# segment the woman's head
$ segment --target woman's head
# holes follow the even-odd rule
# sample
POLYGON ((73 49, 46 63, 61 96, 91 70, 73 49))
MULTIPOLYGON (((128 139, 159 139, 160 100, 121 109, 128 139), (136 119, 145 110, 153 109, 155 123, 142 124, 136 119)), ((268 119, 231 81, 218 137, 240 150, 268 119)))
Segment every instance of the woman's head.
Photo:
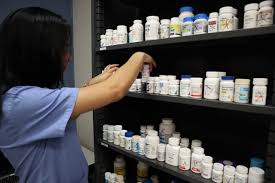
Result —
POLYGON ((44 9, 36 7, 29 8, 23 8, 16 11, 9 15, 2 23, 0 29, 0 87, 10 88, 16 86, 35 86, 53 88, 57 87, 63 79, 63 72, 68 62, 70 44, 71 42, 70 27, 62 17, 54 13, 44 9))

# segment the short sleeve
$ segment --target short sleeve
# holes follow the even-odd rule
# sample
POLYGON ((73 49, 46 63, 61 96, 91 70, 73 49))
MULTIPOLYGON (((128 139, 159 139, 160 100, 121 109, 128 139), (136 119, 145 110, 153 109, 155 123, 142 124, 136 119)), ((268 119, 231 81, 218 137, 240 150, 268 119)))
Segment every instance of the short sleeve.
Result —
POLYGON ((50 89, 34 87, 24 87, 11 90, 7 95, 14 100, 5 103, 9 106, 9 111, 5 111, 6 117, 5 121, 8 122, 4 125, 6 129, 5 130, 10 139, 13 143, 12 144, 16 146, 31 143, 35 141, 46 139, 63 137, 65 133, 66 126, 70 118, 76 102, 78 93, 78 89, 74 88, 50 89))

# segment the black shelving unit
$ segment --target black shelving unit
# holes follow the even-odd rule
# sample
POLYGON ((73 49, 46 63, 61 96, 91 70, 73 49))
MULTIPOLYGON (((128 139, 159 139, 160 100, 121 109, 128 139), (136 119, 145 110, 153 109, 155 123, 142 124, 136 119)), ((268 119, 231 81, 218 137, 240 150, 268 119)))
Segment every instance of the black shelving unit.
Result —
MULTIPOLYGON (((102 124, 122 124, 125 129, 133 131, 138 135, 140 125, 153 124, 157 128, 163 117, 174 117, 177 131, 181 132, 183 136, 192 139, 198 138, 202 140, 207 154, 213 156, 215 161, 223 159, 229 159, 249 167, 249 159, 254 156, 265 158, 266 182, 275 183, 275 53, 274 45, 275 41, 275 26, 208 34, 128 44, 112 46, 101 49, 99 45, 100 35, 104 33, 106 28, 114 28, 120 24, 131 26, 134 19, 143 19, 143 24, 147 15, 158 15, 162 18, 170 18, 178 15, 178 10, 181 6, 190 5, 195 8, 196 13, 204 12, 209 13, 218 10, 221 6, 231 5, 239 10, 240 26, 242 22, 244 4, 252 3, 251 0, 238 1, 230 0, 226 1, 216 0, 210 2, 185 0, 181 1, 173 0, 169 1, 145 0, 96 0, 92 2, 93 16, 93 67, 93 76, 100 74, 103 68, 110 63, 117 63, 122 64, 126 62, 130 55, 137 51, 145 51, 152 55, 157 62, 158 66, 152 75, 171 74, 179 76, 183 74, 190 74, 194 76, 205 77, 205 72, 211 70, 226 71, 228 75, 232 75, 238 78, 247 78, 264 77, 269 79, 267 106, 257 106, 249 104, 224 103, 224 102, 202 99, 196 99, 131 92, 121 101, 98 110, 94 111, 94 126, 96 177, 96 183, 104 183, 104 172, 113 170, 113 162, 116 155, 121 154, 129 159, 143 161, 160 173, 164 172, 165 176, 176 177, 191 183, 211 182, 211 180, 206 180, 190 172, 183 172, 174 167, 143 157, 102 140, 102 124)), ((131 171, 130 176, 135 178, 135 172, 131 171)), ((135 166, 130 161, 128 166, 135 166)))

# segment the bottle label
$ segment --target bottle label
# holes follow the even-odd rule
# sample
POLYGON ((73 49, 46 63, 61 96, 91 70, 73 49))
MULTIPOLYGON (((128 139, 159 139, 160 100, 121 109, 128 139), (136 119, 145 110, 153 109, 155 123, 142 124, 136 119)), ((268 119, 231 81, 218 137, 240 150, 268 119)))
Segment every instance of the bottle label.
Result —
POLYGON ((141 30, 133 30, 132 35, 132 42, 142 42, 143 40, 143 31, 141 30))
POLYGON ((244 17, 244 28, 253 28, 257 27, 257 14, 255 13, 254 15, 250 14, 245 14, 244 17))
POLYGON ((225 17, 220 17, 219 22, 219 31, 229 31, 233 30, 233 21, 234 17, 232 16, 229 17, 229 16, 225 17))
POLYGON ((179 95, 179 86, 177 85, 170 85, 169 88, 169 95, 171 95, 175 96, 179 95))
POLYGON ((259 11, 258 16, 258 26, 262 26, 271 25, 273 24, 273 10, 270 9, 270 10, 263 11, 259 11))
POLYGON ((265 105, 266 103, 266 90, 264 89, 257 89, 254 87, 252 100, 253 104, 265 105))
POLYGON ((233 177, 231 176, 224 175, 223 178, 223 183, 234 183, 234 175, 233 177))
POLYGON ((248 103, 249 101, 249 88, 238 86, 236 86, 235 95, 235 101, 237 102, 248 103))
POLYGON ((158 82, 154 82, 154 92, 155 94, 159 94, 160 92, 160 83, 158 82))
POLYGON ((177 153, 172 150, 169 151, 169 149, 166 153, 166 163, 172 165, 178 165, 178 153, 177 153))
POLYGON ((200 34, 207 33, 207 23, 203 21, 198 21, 194 23, 194 34, 200 34))
POLYGON ((138 152, 139 146, 138 148, 139 144, 137 141, 132 140, 132 151, 134 152, 138 152))
POLYGON ((149 158, 153 156, 153 157, 156 156, 157 156, 157 147, 151 144, 147 144, 146 142, 145 151, 146 157, 148 157, 149 158))
POLYGON ((194 173, 201 173, 201 160, 193 159, 192 160, 191 164, 192 170, 194 173))
POLYGON ((152 94, 153 92, 154 94, 154 83, 153 82, 149 82, 147 86, 148 86, 148 88, 147 92, 152 94))
POLYGON ((126 171, 125 170, 125 166, 115 166, 114 169, 114 173, 117 173, 115 174, 125 176, 126 171))
POLYGON ((146 24, 145 27, 145 39, 148 40, 152 40, 159 39, 159 26, 150 24, 146 24))
POLYGON ((165 159, 165 152, 158 152, 157 156, 157 160, 160 161, 164 161, 165 159))
POLYGON ((220 89, 220 97, 219 95, 220 99, 218 100, 228 102, 233 102, 234 91, 234 87, 229 87, 221 86, 220 89))
POLYGON ((181 84, 180 87, 180 96, 187 97, 191 96, 190 95, 190 84, 181 84))
POLYGON ((160 38, 162 39, 169 38, 170 32, 170 30, 169 25, 161 25, 160 28, 160 38))
POLYGON ((218 22, 215 20, 211 20, 213 21, 209 21, 208 24, 208 33, 211 33, 218 32, 218 22))
POLYGON ((132 145, 131 140, 132 139, 127 139, 126 137, 125 142, 125 149, 127 150, 131 150, 132 145))
POLYGON ((191 86, 191 96, 199 98, 202 97, 202 84, 201 84, 197 86, 191 86))
POLYGON ((207 84, 206 86, 205 84, 204 91, 204 97, 207 99, 218 99, 219 97, 219 84, 207 84))
POLYGON ((237 175, 235 175, 235 182, 233 183, 247 183, 248 179, 247 177, 241 177, 237 175))
POLYGON ((222 174, 218 174, 214 172, 213 171, 212 179, 213 181, 218 183, 222 183, 223 179, 223 174, 221 173, 222 174))
POLYGON ((121 147, 125 147, 125 137, 124 136, 120 136, 120 145, 121 147))
POLYGON ((184 170, 189 170, 190 168, 190 157, 188 158, 183 158, 179 157, 179 169, 184 170))
POLYGON ((176 36, 174 35, 179 36, 181 35, 181 25, 179 24, 171 24, 170 27, 170 36, 176 36))
POLYGON ((190 24, 184 24, 182 27, 182 36, 192 35, 193 33, 193 24, 192 23, 190 24))

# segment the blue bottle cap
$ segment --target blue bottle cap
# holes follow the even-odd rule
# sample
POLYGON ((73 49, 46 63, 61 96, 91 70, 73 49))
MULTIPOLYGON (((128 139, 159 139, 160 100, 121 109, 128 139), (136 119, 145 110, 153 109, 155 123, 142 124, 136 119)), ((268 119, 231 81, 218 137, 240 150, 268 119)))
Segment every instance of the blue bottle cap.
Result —
POLYGON ((222 76, 222 80, 234 80, 234 76, 222 76))
POLYGON ((183 78, 187 78, 188 79, 192 77, 192 75, 181 75, 182 80, 183 78))
POLYGON ((190 6, 185 6, 180 8, 180 13, 184 12, 188 12, 188 11, 192 12, 195 10, 190 6))
POLYGON ((253 157, 255 158, 251 158, 250 161, 250 167, 255 167, 262 168, 263 170, 264 166, 264 160, 259 158, 253 157))
POLYGON ((193 22, 194 21, 194 17, 187 17, 183 19, 183 22, 192 21, 193 22))
POLYGON ((208 16, 204 13, 199 13, 201 14, 197 14, 195 17, 196 21, 198 19, 204 19, 208 20, 208 16))
POLYGON ((134 134, 134 132, 130 131, 129 131, 125 133, 125 137, 132 137, 134 134))

